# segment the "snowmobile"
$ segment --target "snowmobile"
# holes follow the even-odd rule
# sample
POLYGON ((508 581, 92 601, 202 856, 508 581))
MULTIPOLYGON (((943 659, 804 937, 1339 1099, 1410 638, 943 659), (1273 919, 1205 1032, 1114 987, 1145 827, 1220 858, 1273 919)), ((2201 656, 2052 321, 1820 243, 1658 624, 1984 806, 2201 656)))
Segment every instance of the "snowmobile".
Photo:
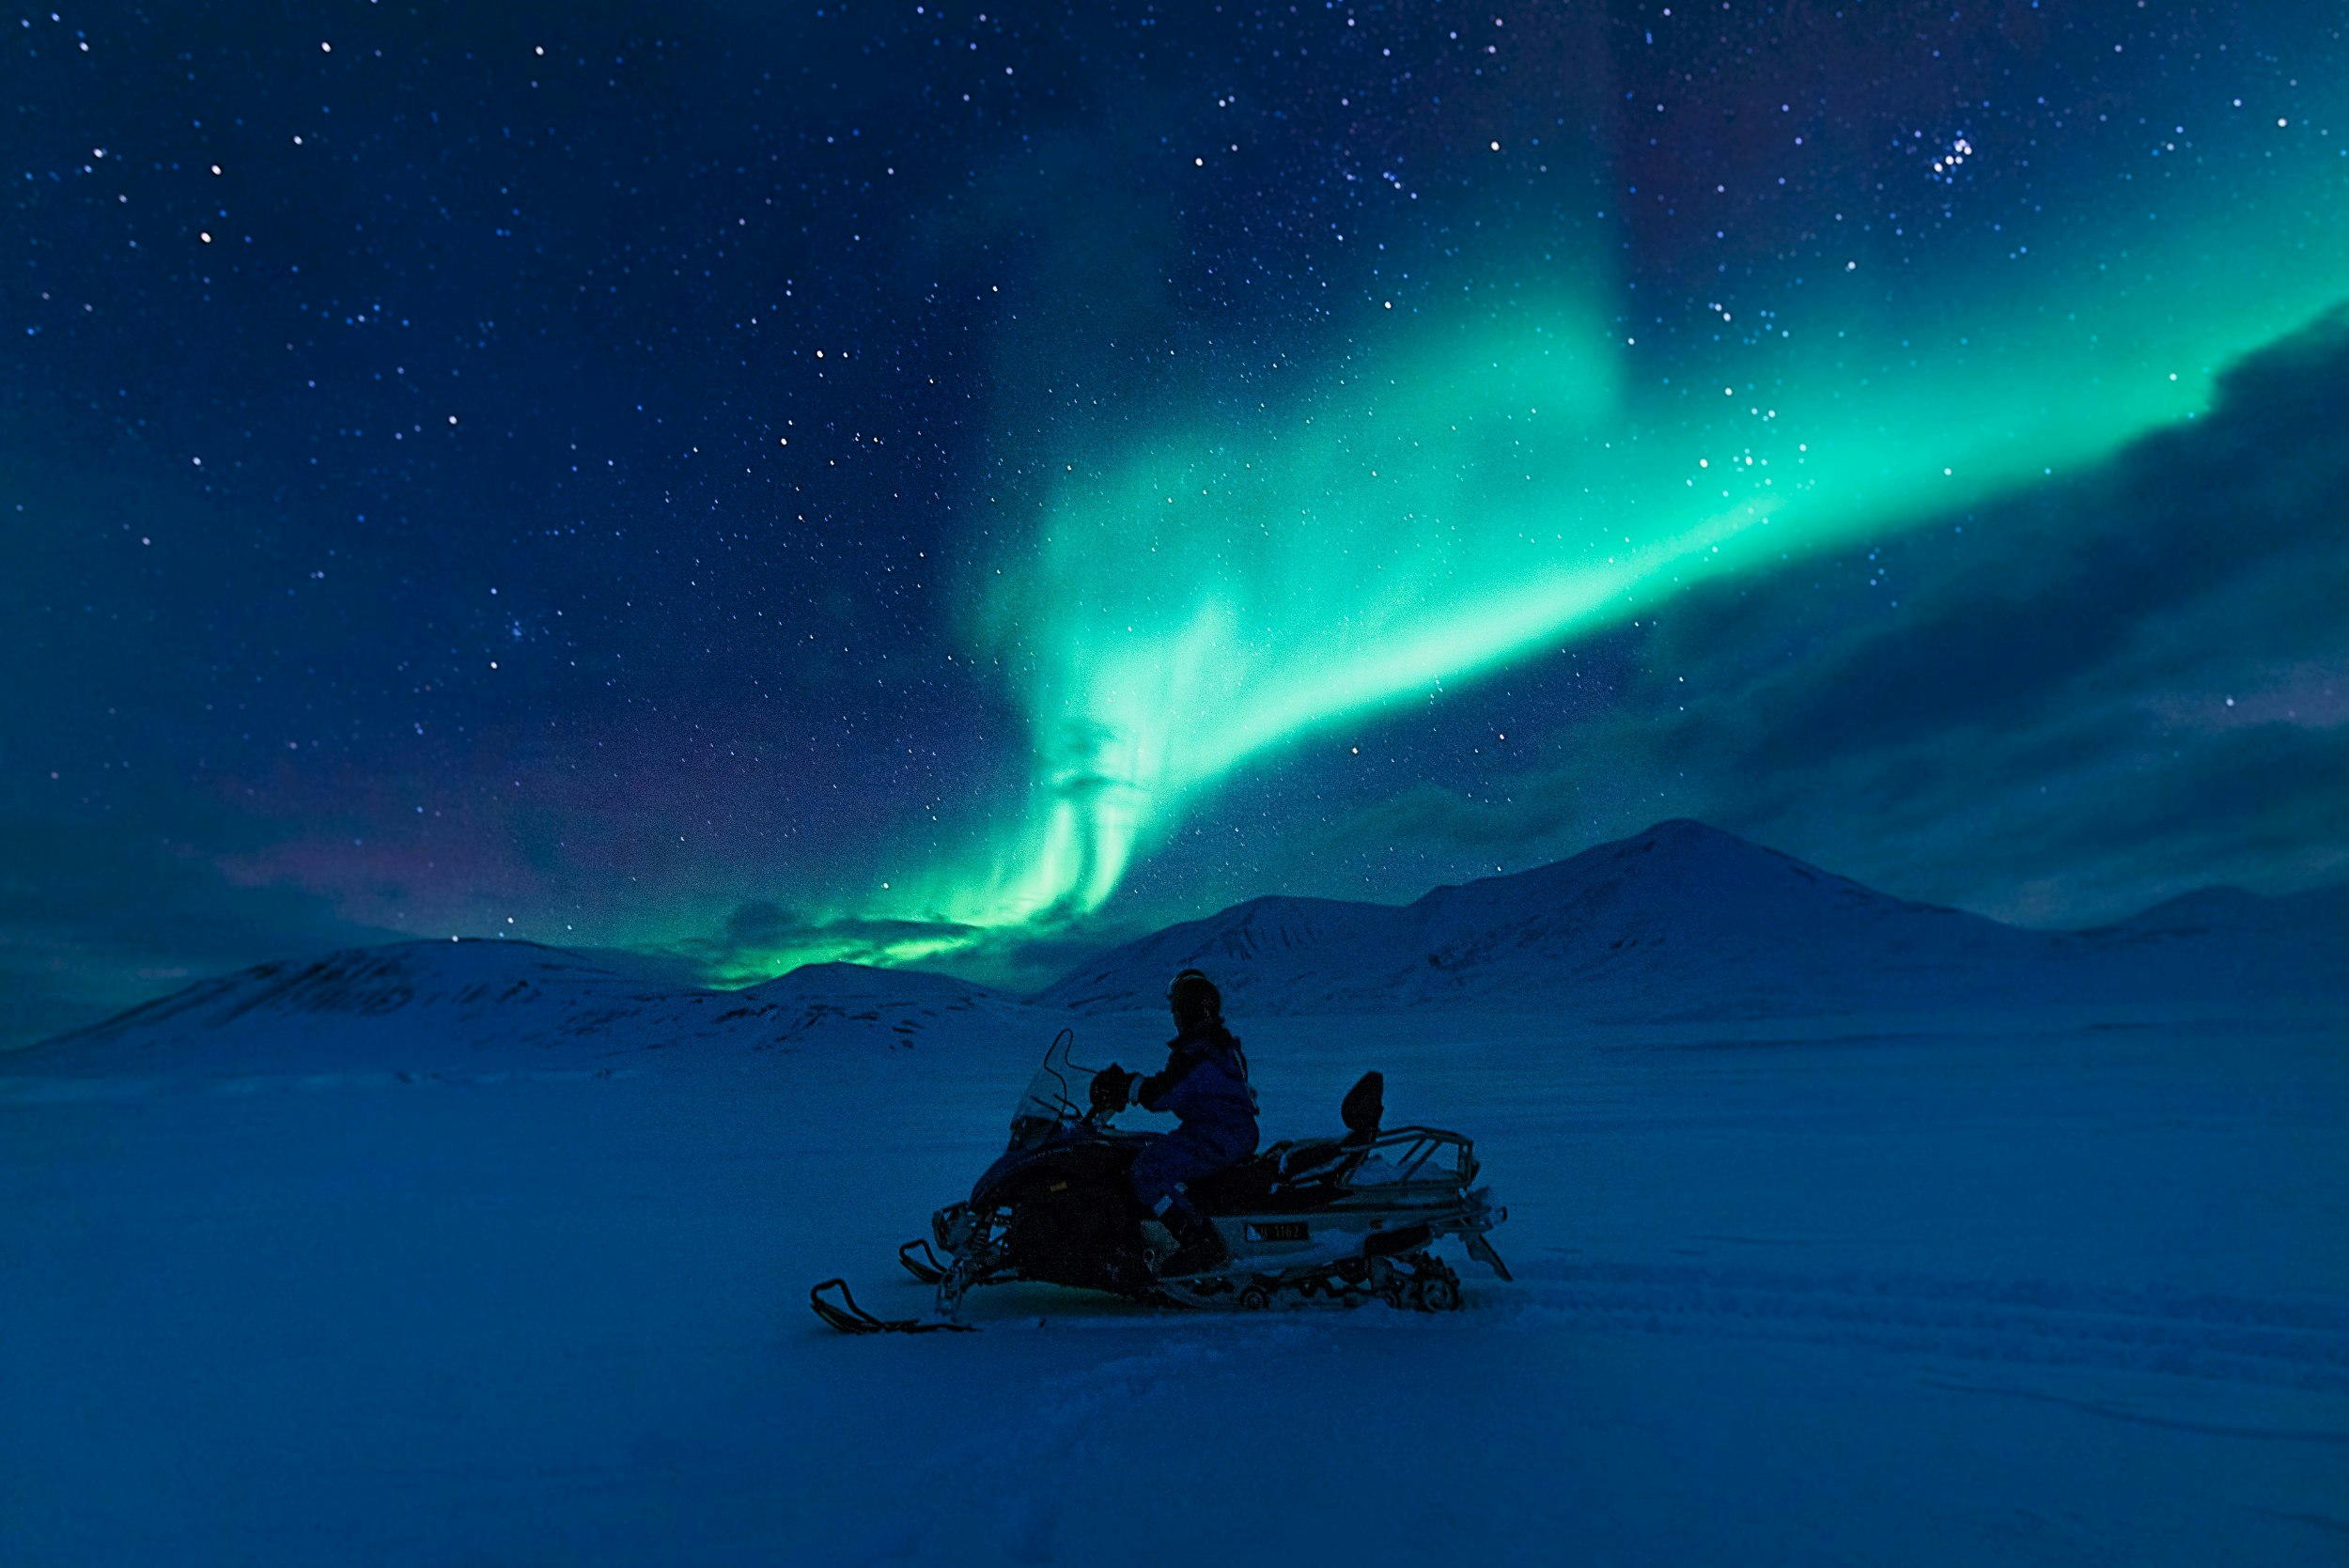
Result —
POLYGON ((1383 1079, 1367 1073, 1342 1103, 1343 1136, 1280 1142, 1190 1188, 1191 1202, 1221 1234, 1230 1256, 1208 1272, 1164 1277, 1158 1265, 1175 1250, 1174 1237, 1134 1198, 1128 1173, 1135 1156, 1162 1134, 1112 1128, 1112 1094, 1093 1088, 1097 1070, 1072 1063, 1073 1031, 1061 1031, 1016 1108, 1007 1150, 978 1178, 969 1200, 937 1210, 928 1235, 903 1244, 898 1259, 916 1279, 936 1287, 936 1308, 927 1319, 884 1320, 858 1306, 843 1280, 827 1280, 810 1290, 811 1304, 822 1321, 848 1334, 969 1329, 956 1315, 967 1292, 979 1286, 1024 1280, 1101 1292, 1153 1305, 1254 1309, 1317 1302, 1358 1305, 1374 1299, 1423 1312, 1455 1311, 1462 1302, 1459 1276, 1431 1250, 1439 1239, 1456 1235, 1470 1255, 1506 1281, 1510 1272, 1486 1234, 1507 1215, 1475 1181, 1479 1167, 1470 1140, 1455 1133, 1418 1126, 1383 1130, 1383 1079))

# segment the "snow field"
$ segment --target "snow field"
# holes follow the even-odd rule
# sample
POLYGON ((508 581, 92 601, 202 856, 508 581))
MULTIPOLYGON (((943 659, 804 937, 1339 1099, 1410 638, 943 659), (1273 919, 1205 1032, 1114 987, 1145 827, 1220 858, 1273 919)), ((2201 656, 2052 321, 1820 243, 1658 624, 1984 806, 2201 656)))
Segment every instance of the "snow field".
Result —
MULTIPOLYGON (((1242 1317, 1154 1312, 1038 1287, 977 1293, 974 1335, 842 1339, 806 1312, 806 1286, 840 1272, 884 1315, 923 1304, 892 1253, 990 1159, 1050 1022, 1009 1008, 900 1031, 844 1013, 758 1053, 718 1040, 652 1051, 632 1038, 453 1054, 400 1019, 344 1021, 307 1050, 226 1034, 131 1060, 48 1051, 0 1077, 0 1562, 62 1563, 1658 1562, 2340 1563, 2349 1545, 2349 1041, 2315 1025, 2081 1028, 2076 1020, 1818 1020, 1627 1030, 1486 1016, 1240 1019, 1273 1139, 1332 1129, 1339 1094, 1367 1066, 1387 1072, 1389 1116, 1468 1131, 1512 1218, 1494 1236, 1519 1277, 1507 1287, 1460 1259, 1470 1308, 1441 1319, 1362 1308, 1242 1317)), ((1147 1063, 1161 1034, 1155 1016, 1079 1019, 1080 1059, 1147 1063)))

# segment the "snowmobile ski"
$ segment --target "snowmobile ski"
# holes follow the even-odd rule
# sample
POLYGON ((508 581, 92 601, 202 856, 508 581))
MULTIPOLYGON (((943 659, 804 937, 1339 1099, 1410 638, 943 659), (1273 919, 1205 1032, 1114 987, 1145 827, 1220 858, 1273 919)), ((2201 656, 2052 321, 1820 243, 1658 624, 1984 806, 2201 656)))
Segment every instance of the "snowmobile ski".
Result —
POLYGON ((974 1325, 934 1319, 880 1319, 857 1304, 844 1280, 836 1278, 815 1285, 810 1292, 811 1306, 821 1320, 841 1332, 856 1335, 882 1333, 918 1333, 937 1331, 975 1332, 974 1325), (827 1292, 837 1292, 838 1303, 824 1299, 827 1292))

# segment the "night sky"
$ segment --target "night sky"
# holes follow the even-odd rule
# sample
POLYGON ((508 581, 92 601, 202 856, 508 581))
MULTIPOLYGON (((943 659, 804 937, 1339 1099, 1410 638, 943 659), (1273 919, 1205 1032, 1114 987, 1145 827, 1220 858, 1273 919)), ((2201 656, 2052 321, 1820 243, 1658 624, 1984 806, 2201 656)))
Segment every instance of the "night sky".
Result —
POLYGON ((522 936, 737 985, 816 957, 913 962, 1023 985, 1098 944, 1266 891, 1394 900, 1691 815, 1898 893, 2035 924, 2091 924, 2211 881, 2279 893, 2349 874, 2349 40, 2333 0, 1772 4, 418 7, 338 0, 318 7, 128 4, 6 16, 8 259, 0 341, 0 994, 23 1040, 238 965, 402 936, 522 936))

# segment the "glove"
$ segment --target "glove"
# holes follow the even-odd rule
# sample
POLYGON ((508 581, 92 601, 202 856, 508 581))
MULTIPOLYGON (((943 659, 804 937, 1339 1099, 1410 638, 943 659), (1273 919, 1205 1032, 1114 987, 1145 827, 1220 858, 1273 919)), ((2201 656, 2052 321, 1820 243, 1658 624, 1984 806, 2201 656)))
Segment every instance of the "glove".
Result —
POLYGON ((1112 1114, 1126 1109, 1128 1104, 1135 1077, 1113 1063, 1096 1075, 1090 1087, 1091 1107, 1096 1113, 1112 1114))

